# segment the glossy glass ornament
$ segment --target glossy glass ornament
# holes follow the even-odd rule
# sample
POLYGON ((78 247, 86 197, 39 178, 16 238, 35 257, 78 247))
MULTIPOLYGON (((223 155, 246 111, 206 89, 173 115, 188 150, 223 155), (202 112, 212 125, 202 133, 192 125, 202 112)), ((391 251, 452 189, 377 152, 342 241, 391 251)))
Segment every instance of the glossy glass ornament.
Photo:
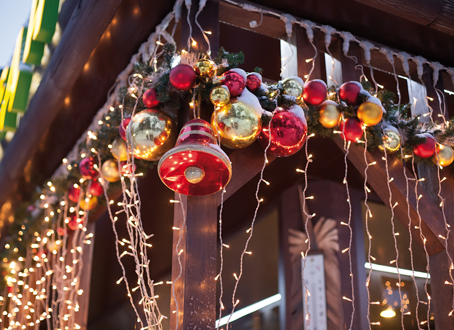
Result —
POLYGON ((223 78, 224 78, 222 84, 228 87, 231 96, 234 97, 241 95, 241 94, 246 86, 246 75, 244 71, 240 69, 234 69, 224 73, 223 78), (237 71, 240 70, 244 72, 244 76, 237 71))
POLYGON ((88 211, 93 209, 98 205, 98 201, 97 197, 93 196, 89 198, 88 197, 81 199, 80 204, 80 209, 83 210, 88 211))
POLYGON ((319 121, 322 125, 323 127, 328 128, 332 128, 338 125, 341 117, 341 114, 338 109, 338 105, 337 103, 333 101, 327 100, 322 103, 319 109, 319 114, 320 116, 319 121))
POLYGON ((401 145, 401 137, 398 130, 394 127, 392 126, 388 126, 384 128, 383 139, 382 137, 383 143, 384 144, 379 146, 380 149, 386 148, 387 153, 393 153, 399 150, 401 145))
POLYGON ((227 87, 228 86, 219 86, 214 88, 213 88, 210 94, 210 99, 213 104, 218 107, 226 105, 230 100, 230 93, 227 87))
POLYGON ((243 102, 235 101, 217 109, 213 112, 211 122, 214 128, 221 137, 221 144, 229 148, 235 149, 244 148, 253 143, 259 136, 261 129, 261 115, 249 105, 243 102))
POLYGON ((357 142, 361 137, 363 133, 363 129, 360 122, 357 118, 348 118, 344 121, 341 120, 340 127, 341 134, 341 138, 351 142, 357 142))
POLYGON ((216 139, 214 131, 209 123, 200 119, 194 119, 185 124, 180 133, 175 147, 167 152, 161 159, 158 166, 158 172, 163 183, 172 190, 186 195, 199 196, 211 194, 221 190, 226 186, 230 179, 232 170, 229 158, 216 144, 216 139))
POLYGON ((148 108, 154 108, 160 105, 160 102, 157 97, 157 93, 155 89, 153 88, 151 88, 144 92, 144 93, 142 97, 144 105, 148 108))
POLYGON ((449 166, 454 160, 454 153, 452 148, 448 145, 438 144, 436 148, 436 153, 432 156, 432 160, 434 164, 443 167, 449 166))
POLYGON ((99 174, 97 170, 96 170, 94 166, 95 164, 92 158, 88 157, 82 160, 79 164, 79 170, 83 178, 88 179, 92 179, 97 178, 99 174))
POLYGON ((262 147, 265 148, 269 145, 268 151, 278 157, 285 157, 293 155, 301 149, 305 142, 307 134, 307 124, 305 118, 299 116, 291 111, 279 108, 276 109, 272 118, 269 124, 263 125, 259 140, 262 147))
POLYGON ((128 126, 131 120, 131 117, 126 117, 119 126, 119 133, 122 139, 126 141, 127 139, 126 135, 127 129, 128 126))
POLYGON ((414 148, 414 154, 419 157, 422 158, 428 158, 433 156, 435 152, 436 148, 436 142, 432 135, 428 133, 424 133, 422 134, 418 134, 415 136, 427 138, 425 142, 418 145, 414 148))
POLYGON ((301 78, 297 77, 290 77, 282 81, 282 86, 285 94, 288 95, 293 96, 297 98, 301 98, 303 92, 304 84, 301 78))
POLYGON ((82 219, 75 217, 77 216, 72 216, 69 221, 67 225, 68 225, 69 229, 75 231, 79 226, 79 225, 82 221, 82 219))
POLYGON ((214 62, 208 59, 200 59, 196 64, 194 68, 195 71, 197 75, 203 78, 208 78, 213 76, 215 72, 215 66, 214 62))
POLYGON ((115 159, 119 159, 121 161, 126 161, 128 158, 128 153, 126 143, 122 138, 117 138, 117 139, 113 141, 111 151, 111 153, 115 159))
POLYGON ((189 91, 194 87, 197 77, 196 73, 193 68, 189 65, 185 64, 180 64, 171 69, 169 75, 169 79, 172 86, 179 90, 184 91, 189 91))
POLYGON ((364 125, 369 126, 373 126, 377 124, 381 121, 383 114, 383 110, 382 106, 374 102, 367 101, 365 102, 364 102, 358 107, 357 112, 357 116, 358 118, 364 125))
POLYGON ((339 95, 340 99, 348 104, 355 104, 358 102, 358 98, 360 94, 363 89, 361 84, 359 82, 353 81, 343 83, 339 89, 339 95))
POLYGON ((167 116, 155 110, 149 109, 138 113, 132 117, 127 133, 128 143, 133 147, 133 153, 135 157, 150 161, 154 161, 159 160, 162 155, 174 146, 177 133, 177 129, 175 123, 167 116))
POLYGON ((68 199, 73 202, 76 203, 79 201, 80 191, 81 191, 79 187, 74 187, 73 185, 69 188, 68 193, 68 199))
POLYGON ((110 159, 109 159, 102 164, 101 171, 103 175, 103 178, 109 182, 115 182, 120 180, 120 174, 118 168, 117 161, 110 159))
POLYGON ((305 84, 303 94, 303 99, 305 103, 310 105, 314 105, 316 106, 321 104, 326 99, 327 89, 326 83, 324 81, 317 79, 309 81, 305 84))
POLYGON ((249 73, 247 76, 246 87, 247 87, 249 91, 254 92, 258 90, 261 86, 262 82, 262 78, 260 74, 256 73, 249 73))
POLYGON ((103 187, 100 182, 96 180, 97 181, 92 181, 90 184, 89 193, 94 196, 100 196, 104 194, 104 190, 103 187))

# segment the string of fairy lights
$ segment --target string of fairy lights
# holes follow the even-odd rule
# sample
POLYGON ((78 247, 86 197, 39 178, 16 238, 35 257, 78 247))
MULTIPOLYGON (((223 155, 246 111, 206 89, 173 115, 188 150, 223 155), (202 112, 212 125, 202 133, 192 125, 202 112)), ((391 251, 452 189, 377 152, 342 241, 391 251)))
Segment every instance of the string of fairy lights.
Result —
MULTIPOLYGON (((127 294, 141 329, 163 329, 162 321, 168 317, 161 315, 154 287, 165 283, 154 281, 151 276, 148 252, 152 235, 146 233, 142 223, 138 180, 143 174, 136 171, 137 163, 131 152, 132 147, 127 140, 126 160, 117 159, 109 164, 117 169, 121 192, 120 210, 113 211, 114 200, 107 193, 111 181, 103 171, 105 164, 91 143, 96 140, 101 127, 112 112, 119 110, 122 123, 126 118, 125 103, 118 104, 118 95, 121 89, 126 87, 126 95, 135 99, 131 117, 136 114, 137 106, 147 90, 143 84, 161 80, 163 72, 145 77, 133 70, 134 63, 141 61, 148 63, 158 72, 158 64, 165 51, 161 39, 172 45, 176 26, 181 18, 182 0, 178 0, 173 10, 162 22, 119 76, 104 105, 95 117, 92 124, 47 184, 46 192, 30 210, 52 225, 35 230, 33 242, 27 247, 26 256, 9 261, 9 271, 5 293, 0 297, 1 313, 0 321, 11 329, 24 329, 37 326, 46 321, 48 329, 80 329, 78 313, 80 309, 79 300, 83 293, 81 282, 85 247, 90 245, 93 234, 88 232, 89 210, 92 202, 91 185, 101 183, 113 230, 116 238, 116 255, 123 273, 117 284, 125 284, 127 294), (59 176, 68 174, 75 161, 88 155, 94 156, 99 161, 92 166, 101 177, 83 178, 79 181, 80 186, 87 185, 85 191, 81 190, 75 204, 71 206, 69 193, 59 199, 53 193, 56 189, 52 181, 59 176), (135 264, 133 283, 121 259, 126 257, 132 257, 135 264), (117 229, 119 218, 124 218, 128 234, 127 238, 119 237, 117 229), (170 34, 166 30, 173 21, 173 30, 170 34), (86 142, 83 150, 78 148, 81 142, 86 142), (36 209, 44 211, 38 215, 36 209)), ((264 14, 277 17, 284 22, 289 39, 296 23, 304 28, 315 53, 314 57, 307 59, 307 63, 313 62, 310 71, 304 78, 309 82, 319 54, 313 42, 313 29, 318 29, 325 33, 326 52, 331 55, 329 48, 332 34, 337 34, 344 38, 343 50, 345 55, 357 61, 348 54, 350 42, 357 42, 364 49, 366 63, 369 67, 376 94, 383 87, 376 82, 370 62, 372 48, 384 54, 392 66, 398 92, 398 104, 400 108, 401 98, 394 60, 394 56, 406 60, 402 67, 410 78, 408 61, 412 59, 417 65, 419 81, 424 85, 422 77, 422 65, 427 62, 434 70, 433 86, 437 95, 443 124, 447 125, 447 111, 442 92, 436 88, 440 70, 444 70, 454 77, 454 70, 421 58, 379 47, 328 26, 321 26, 309 21, 229 0, 224 1, 250 11, 260 13, 262 22, 264 14)), ((413 261, 412 230, 418 229, 425 253, 428 273, 430 269, 426 240, 422 230, 422 219, 419 208, 421 196, 417 191, 424 178, 409 178, 404 168, 407 191, 409 246, 414 284, 417 298, 415 316, 418 324, 429 326, 431 298, 428 292, 428 276, 424 284, 425 300, 420 300, 413 261), (416 211, 419 222, 418 228, 412 228, 409 197, 412 179, 416 198, 416 211), (419 308, 420 302, 428 307, 426 320, 419 320, 419 308)), ((234 273, 235 283, 232 295, 232 308, 226 326, 228 330, 231 317, 240 301, 236 296, 238 286, 243 274, 244 256, 253 254, 248 248, 263 199, 259 195, 262 183, 268 184, 263 175, 268 162, 267 153, 272 146, 272 141, 269 137, 264 148, 264 160, 255 194, 257 203, 240 260, 240 274, 234 273)), ((352 208, 348 178, 348 157, 352 141, 344 140, 344 178, 348 207, 348 222, 340 223, 349 229, 349 245, 341 251, 348 254, 351 289, 351 296, 342 298, 351 303, 352 312, 348 328, 352 330, 355 313, 355 281, 352 262, 352 208)), ((307 234, 307 249, 301 252, 304 262, 312 246, 308 223, 317 215, 308 213, 306 201, 315 197, 306 195, 308 184, 308 168, 314 157, 308 151, 308 141, 316 135, 312 133, 305 137, 305 148, 306 162, 304 170, 296 170, 304 174, 304 187, 302 197, 305 230, 307 234)), ((389 262, 396 265, 400 303, 403 301, 399 268, 399 252, 394 224, 395 219, 393 199, 388 164, 388 153, 385 148, 384 157, 391 214, 392 236, 397 257, 389 262)), ((372 237, 367 224, 373 217, 368 202, 369 189, 367 185, 368 171, 376 162, 369 163, 367 156, 368 138, 364 133, 365 141, 356 141, 364 143, 365 179, 364 184, 366 228, 369 242, 368 257, 369 264, 375 258, 371 255, 372 237)), ((221 290, 219 301, 219 320, 224 309, 223 298, 224 291, 222 277, 224 269, 223 254, 222 217, 225 190, 223 185, 219 219, 219 231, 221 266, 217 277, 221 290)), ((182 314, 175 293, 175 282, 179 280, 182 272, 181 255, 186 252, 177 244, 175 252, 178 256, 180 276, 166 283, 170 285, 176 309, 170 312, 176 315, 176 329, 182 314)), ((445 213, 440 169, 437 165, 438 192, 446 233, 444 238, 447 248, 450 229, 445 213)), ((210 31, 204 31, 197 19, 207 1, 200 1, 195 22, 208 45, 208 60, 211 54, 209 39, 210 31)), ((188 51, 198 43, 192 37, 192 26, 189 19, 192 4, 191 0, 185 0, 184 4, 188 10, 187 20, 189 25, 188 51)), ((304 299, 306 327, 310 326, 311 316, 309 312, 310 293, 303 276, 302 280, 306 294, 304 299)), ((366 283, 368 294, 368 320, 370 325, 380 325, 379 321, 370 320, 370 305, 377 304, 370 301, 369 286, 373 270, 371 266, 366 283)), ((170 202, 181 204, 184 222, 181 228, 173 227, 179 234, 179 242, 185 233, 185 218, 183 204, 181 198, 170 202)), ((196 103, 200 108, 200 100, 196 99, 197 89, 193 87, 192 108, 197 118, 196 103)), ((442 126, 433 122, 432 111, 427 99, 423 99, 429 111, 426 115, 437 128, 442 126)), ((404 155, 401 150, 403 160, 412 157, 412 171, 417 174, 414 155, 404 155)), ((277 113, 273 112, 268 123, 268 132, 277 113)), ((404 328, 404 313, 401 305, 401 327, 404 328)), ((220 133, 216 138, 218 147, 223 138, 220 133)), ((193 52, 179 58, 188 61, 193 52)), ((454 279, 450 271, 451 285, 454 293, 454 279)), ((453 257, 448 253, 449 261, 453 269, 453 257)), ((362 75, 366 80, 363 67, 359 65, 362 75)), ((7 244, 6 249, 17 249, 7 244)), ((113 143, 109 149, 117 149, 113 143)), ((333 72, 336 63, 332 60, 333 72)), ((330 80, 337 84, 332 75, 330 80)), ((343 131, 334 131, 341 135, 343 131)), ((215 109, 221 108, 215 104, 215 109)))

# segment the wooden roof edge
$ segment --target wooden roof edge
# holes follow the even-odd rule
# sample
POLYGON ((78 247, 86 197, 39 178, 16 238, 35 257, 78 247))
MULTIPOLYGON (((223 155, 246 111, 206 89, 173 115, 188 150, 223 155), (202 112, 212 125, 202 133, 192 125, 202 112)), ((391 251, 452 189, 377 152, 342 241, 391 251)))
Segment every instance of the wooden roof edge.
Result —
MULTIPOLYGON (((62 36, 60 43, 55 51, 36 92, 30 102, 29 107, 13 139, 6 150, 4 157, 0 165, 0 187, 14 187, 28 161, 36 151, 43 136, 59 111, 67 94, 72 88, 76 80, 74 77, 79 75, 106 28, 107 28, 122 0, 89 0, 83 2, 75 8, 62 36)), ((1 189, 0 194, 0 205, 4 204, 10 193, 11 189, 1 189)))

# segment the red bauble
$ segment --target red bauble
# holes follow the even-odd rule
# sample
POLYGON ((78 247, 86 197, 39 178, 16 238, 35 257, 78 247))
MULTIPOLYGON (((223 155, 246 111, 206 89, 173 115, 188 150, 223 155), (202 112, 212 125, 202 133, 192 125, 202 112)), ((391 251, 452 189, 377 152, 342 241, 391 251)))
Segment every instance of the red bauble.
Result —
POLYGON ((144 105, 148 108, 152 108, 156 107, 160 105, 160 101, 157 98, 157 93, 155 89, 153 88, 149 89, 143 94, 143 101, 144 105))
POLYGON ((346 140, 352 142, 357 142, 361 137, 363 133, 363 130, 360 121, 356 118, 348 118, 344 121, 341 121, 340 125, 341 137, 346 140))
POLYGON ((160 160, 158 167, 158 173, 163 183, 173 191, 187 195, 196 196, 208 195, 222 190, 230 180, 232 172, 230 161, 228 157, 217 144, 215 132, 209 123, 200 119, 195 119, 186 123, 181 130, 175 147, 167 152, 160 160))
POLYGON ((247 87, 249 91, 253 92, 257 91, 260 87, 262 82, 258 74, 250 73, 252 74, 248 74, 246 83, 246 87, 247 87))
POLYGON ((312 105, 319 105, 326 99, 327 89, 326 83, 321 80, 317 79, 308 82, 305 84, 303 94, 303 98, 306 103, 312 105))
POLYGON ((418 145, 414 148, 414 154, 419 157, 422 158, 427 158, 432 157, 435 152, 436 148, 436 142, 432 135, 428 133, 423 133, 425 134, 417 134, 418 137, 425 137, 426 139, 427 140, 423 143, 418 145))
POLYGON ((57 234, 60 236, 64 236, 66 232, 66 230, 64 228, 60 227, 58 227, 57 230, 57 234))
POLYGON ((119 133, 122 139, 126 141, 128 141, 127 140, 126 134, 127 128, 131 120, 131 117, 128 117, 123 120, 119 126, 119 133))
POLYGON ((78 187, 71 186, 69 189, 68 194, 68 199, 73 202, 76 203, 79 201, 80 192, 80 188, 78 187))
POLYGON ((82 221, 82 219, 78 218, 75 216, 73 216, 68 223, 68 225, 69 229, 73 230, 73 231, 77 229, 79 225, 82 221))
POLYGON ((227 86, 229 90, 231 97, 236 97, 242 94, 243 91, 246 86, 246 82, 244 78, 240 73, 231 70, 226 72, 223 76, 224 76, 223 85, 227 86))
POLYGON ((275 112, 269 125, 263 125, 259 139, 259 143, 265 148, 269 145, 268 150, 274 155, 278 157, 285 157, 293 155, 301 149, 306 139, 307 131, 307 124, 305 119, 293 112, 279 108, 275 112), (271 143, 269 141, 271 135, 271 143))
POLYGON ((353 81, 352 81, 344 83, 340 88, 339 91, 339 95, 340 99, 348 104, 356 104, 358 100, 358 97, 362 89, 362 87, 360 83, 353 81))
POLYGON ((99 196, 103 194, 104 192, 104 191, 103 187, 99 181, 93 181, 90 186, 89 193, 94 196, 99 196))
POLYGON ((183 91, 187 91, 193 88, 196 81, 197 76, 195 71, 190 65, 184 64, 180 64, 170 70, 169 78, 171 85, 177 89, 183 91))
POLYGON ((129 164, 125 161, 124 161, 120 163, 120 171, 122 175, 130 174, 136 171, 137 167, 137 165, 132 163, 128 165, 129 164))
POLYGON ((92 158, 85 158, 80 162, 79 167, 79 169, 82 176, 86 179, 93 179, 97 177, 98 177, 99 173, 98 172, 94 167, 95 164, 92 158))

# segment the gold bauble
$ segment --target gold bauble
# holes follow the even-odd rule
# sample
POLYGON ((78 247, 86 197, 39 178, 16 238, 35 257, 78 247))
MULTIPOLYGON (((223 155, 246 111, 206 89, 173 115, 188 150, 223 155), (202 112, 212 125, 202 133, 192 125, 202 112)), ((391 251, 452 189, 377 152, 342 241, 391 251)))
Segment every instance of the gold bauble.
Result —
POLYGON ((341 117, 341 113, 339 111, 337 107, 337 103, 328 100, 322 103, 320 109, 319 113, 320 115, 319 122, 321 123, 323 127, 328 128, 332 128, 338 125, 341 117))
POLYGON ((213 61, 206 59, 201 59, 196 63, 194 68, 196 72, 199 76, 204 78, 207 77, 211 77, 214 75, 215 71, 215 66, 213 61))
POLYGON ((120 175, 117 162, 115 160, 109 159, 102 164, 101 171, 104 179, 108 181, 109 182, 115 182, 119 180, 120 180, 120 175))
POLYGON ((150 161, 155 161, 160 159, 164 153, 171 149, 175 144, 177 136, 177 128, 174 122, 167 116, 155 110, 150 109, 138 113, 132 117, 130 124, 128 125, 127 134, 128 143, 132 146, 134 155, 135 157, 150 161))
POLYGON ((361 123, 367 126, 373 126, 379 123, 382 118, 383 114, 383 110, 381 106, 375 103, 366 101, 361 104, 358 108, 357 112, 357 116, 361 123))
POLYGON ((213 89, 210 94, 210 99, 213 104, 218 107, 220 107, 226 105, 230 100, 230 93, 227 87, 225 86, 220 86, 213 88, 213 89))
POLYGON ((240 101, 235 101, 217 109, 213 113, 211 121, 212 125, 221 137, 221 144, 229 148, 237 149, 246 147, 253 143, 258 137, 261 131, 261 115, 249 105, 240 101))
POLYGON ((303 83, 301 79, 297 77, 291 77, 284 80, 283 79, 282 85, 285 94, 296 97, 296 98, 300 98, 303 92, 303 83))
POLYGON ((383 150, 385 148, 388 153, 393 153, 399 150, 401 145, 401 137, 398 131, 395 127, 389 126, 384 128, 384 133, 382 138, 383 142, 383 145, 379 145, 379 149, 383 150))
POLYGON ((87 211, 90 210, 94 209, 98 204, 98 200, 97 197, 93 196, 89 198, 88 197, 80 200, 80 209, 87 211))
POLYGON ((57 252, 60 246, 60 241, 53 240, 49 240, 47 243, 47 247, 50 252, 54 253, 54 251, 57 252))
POLYGON ((432 160, 435 165, 440 165, 441 167, 445 167, 450 165, 454 160, 454 154, 453 150, 449 145, 437 144, 436 153, 432 156, 432 160))
POLYGON ((112 144, 111 152, 114 158, 121 161, 125 161, 128 159, 128 155, 126 143, 121 137, 118 137, 112 144))

